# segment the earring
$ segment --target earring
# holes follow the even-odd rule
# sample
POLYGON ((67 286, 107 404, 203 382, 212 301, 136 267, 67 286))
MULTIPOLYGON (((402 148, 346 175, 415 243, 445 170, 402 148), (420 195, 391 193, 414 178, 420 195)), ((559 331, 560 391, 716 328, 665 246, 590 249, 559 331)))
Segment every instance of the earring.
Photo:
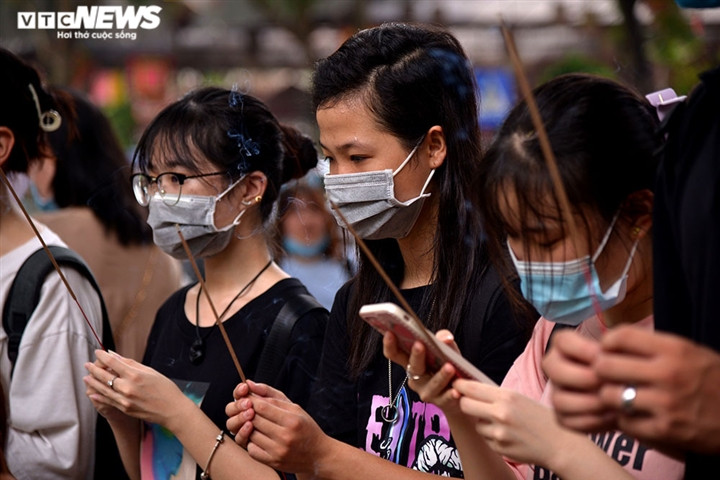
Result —
POLYGON ((258 195, 259 196, 256 196, 254 200, 255 200, 255 203, 260 203, 262 199, 262 196, 258 195))
POLYGON ((640 227, 634 227, 632 230, 632 235, 634 236, 638 236, 642 230, 641 231, 640 227))

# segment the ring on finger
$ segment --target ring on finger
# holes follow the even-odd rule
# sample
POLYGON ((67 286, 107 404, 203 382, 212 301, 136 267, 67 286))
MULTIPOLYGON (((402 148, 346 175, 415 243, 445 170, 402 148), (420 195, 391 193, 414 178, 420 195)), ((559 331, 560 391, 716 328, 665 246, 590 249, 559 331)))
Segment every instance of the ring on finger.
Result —
POLYGON ((114 381, 119 377, 116 375, 111 378, 111 379, 107 381, 107 384, 110 388, 114 390, 114 381))
POLYGON ((408 378, 414 381, 417 381, 421 379, 423 375, 419 375, 415 374, 411 371, 411 365, 407 363, 406 369, 406 373, 408 378))
POLYGON ((622 391, 621 396, 621 408, 624 413, 628 415, 632 415, 635 411, 634 406, 634 402, 637 396, 637 390, 635 386, 631 385, 627 385, 622 391))

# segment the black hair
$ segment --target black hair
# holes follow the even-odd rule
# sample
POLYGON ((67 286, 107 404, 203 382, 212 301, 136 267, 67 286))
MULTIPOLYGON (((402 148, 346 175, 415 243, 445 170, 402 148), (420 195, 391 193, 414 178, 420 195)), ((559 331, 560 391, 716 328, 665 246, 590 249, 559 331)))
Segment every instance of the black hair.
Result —
MULTIPOLYGON (((654 108, 635 91, 615 81, 589 74, 565 74, 536 88, 533 93, 554 154, 562 183, 574 215, 582 220, 586 228, 607 228, 615 215, 622 209, 633 208, 624 204, 630 194, 641 190, 653 190, 659 152, 664 138, 657 132, 658 122, 654 108)), ((518 235, 525 236, 530 218, 537 220, 552 215, 559 223, 563 237, 566 231, 559 198, 555 189, 526 103, 522 101, 511 110, 487 152, 476 180, 478 185, 476 203, 483 216, 492 258, 507 259, 505 241, 509 231, 520 222, 518 235), (517 200, 517 210, 512 220, 502 214, 510 191, 517 200)), ((507 273, 513 265, 499 264, 507 273)), ((533 228, 544 228, 541 222, 535 222, 533 228)))
POLYGON ((32 93, 33 89, 37 97, 40 111, 44 112, 54 107, 54 98, 46 92, 41 83, 40 76, 36 70, 7 49, 0 48, 0 106, 0 125, 8 127, 12 131, 16 141, 3 168, 5 172, 26 172, 29 162, 39 159, 45 152, 47 146, 44 132, 40 127, 40 116, 32 93))
MULTIPOLYGON (((425 298, 418 315, 425 318, 428 328, 455 330, 460 320, 468 315, 473 298, 488 259, 482 240, 480 217, 471 206, 471 194, 481 156, 481 147, 475 79, 467 57, 457 39, 444 30, 430 26, 389 23, 357 32, 329 57, 318 62, 313 79, 313 102, 316 110, 329 107, 350 96, 361 98, 381 129, 395 135, 410 151, 435 124, 442 127, 447 146, 446 160, 435 172, 433 180, 438 204, 438 224, 433 243, 434 262, 430 292, 425 298)), ((380 351, 380 337, 356 315, 362 304, 389 301, 390 290, 360 250, 356 294, 351 297, 348 320, 351 371, 357 377, 380 351)), ((404 274, 404 264, 396 239, 365 241, 392 280, 398 284, 404 274)))
POLYGON ((58 107, 64 119, 72 119, 72 122, 63 122, 58 130, 48 133, 47 137, 57 162, 52 184, 54 200, 62 208, 72 206, 88 206, 107 231, 113 232, 123 245, 148 243, 152 241, 151 229, 145 221, 145 215, 135 200, 127 181, 130 171, 130 165, 109 120, 102 111, 81 93, 66 88, 52 87, 51 91, 57 100, 58 107))
POLYGON ((302 176, 317 163, 317 152, 311 139, 292 127, 280 124, 264 103, 253 96, 215 87, 205 87, 190 92, 161 111, 145 130, 140 139, 133 158, 133 166, 143 171, 154 168, 154 163, 161 153, 167 168, 178 165, 199 173, 201 167, 195 159, 199 153, 220 170, 226 170, 231 180, 235 180, 250 172, 259 171, 265 174, 268 180, 268 186, 260 204, 260 210, 264 221, 269 217, 281 186, 288 181, 302 176))

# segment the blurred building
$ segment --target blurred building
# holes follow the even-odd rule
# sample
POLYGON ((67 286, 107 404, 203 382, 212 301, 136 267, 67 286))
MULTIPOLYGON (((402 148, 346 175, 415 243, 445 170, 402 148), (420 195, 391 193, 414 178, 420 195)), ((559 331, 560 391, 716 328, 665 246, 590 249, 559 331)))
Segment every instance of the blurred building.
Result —
MULTIPOLYGON (((68 84, 93 93, 93 97, 115 111, 118 126, 131 121, 134 134, 169 100, 201 83, 219 84, 249 92, 268 102, 279 116, 312 135, 314 123, 307 94, 313 61, 332 53, 342 41, 359 28, 388 21, 417 21, 444 25, 458 37, 478 71, 477 76, 487 102, 488 129, 498 123, 514 98, 512 73, 499 25, 502 20, 511 30, 531 80, 538 82, 545 76, 565 70, 596 70, 626 79, 642 90, 665 86, 678 80, 670 76, 675 60, 667 57, 679 49, 687 57, 692 40, 667 46, 668 53, 648 51, 644 44, 664 29, 654 26, 665 11, 676 8, 672 0, 265 0, 1 0, 0 5, 0 44, 39 62, 52 82, 68 84), (81 6, 117 6, 138 8, 155 5, 161 7, 157 29, 134 29, 135 38, 58 38, 58 29, 18 29, 18 12, 51 12, 74 11, 81 6), (624 30, 630 39, 625 49, 618 40, 624 30), (630 22, 622 6, 630 6, 630 22)), ((720 9, 681 13, 708 51, 717 53, 720 40, 720 9)), ((116 36, 133 32, 113 30, 116 36)))

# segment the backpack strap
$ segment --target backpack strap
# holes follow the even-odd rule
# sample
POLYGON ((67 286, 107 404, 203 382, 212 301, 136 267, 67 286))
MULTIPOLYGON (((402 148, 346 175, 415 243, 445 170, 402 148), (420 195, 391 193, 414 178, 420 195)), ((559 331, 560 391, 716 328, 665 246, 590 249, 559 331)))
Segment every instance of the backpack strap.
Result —
MULTIPOLYGON (((3 327, 8 337, 8 357, 11 363, 11 377, 14 369, 21 340, 25 329, 39 301, 41 290, 47 276, 54 270, 54 266, 42 247, 27 258, 17 273, 10 288, 3 310, 3 327)), ((101 302, 103 330, 102 341, 105 348, 114 349, 114 343, 106 309, 100 289, 93 275, 84 261, 78 254, 67 248, 53 245, 48 247, 52 253, 58 265, 74 268, 89 281, 98 294, 101 302)))
POLYGON ((291 334, 294 326, 298 319, 313 310, 320 309, 325 309, 315 298, 307 294, 300 294, 289 299, 282 307, 274 321, 261 354, 254 381, 271 384, 277 378, 290 347, 291 334))

